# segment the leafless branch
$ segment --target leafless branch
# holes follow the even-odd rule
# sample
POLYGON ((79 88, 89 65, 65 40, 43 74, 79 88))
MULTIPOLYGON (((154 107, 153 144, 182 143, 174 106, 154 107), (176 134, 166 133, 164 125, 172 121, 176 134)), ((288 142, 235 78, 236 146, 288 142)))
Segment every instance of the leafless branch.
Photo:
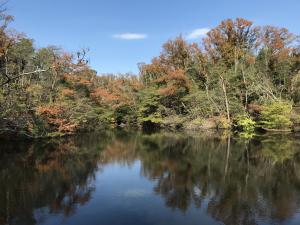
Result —
POLYGON ((5 82, 4 82, 0 84, 0 88, 1 87, 23 76, 24 76, 37 73, 45 72, 49 70, 50 69, 40 69, 33 71, 29 72, 25 72, 20 74, 16 76, 11 78, 7 76, 6 75, 7 79, 5 82))

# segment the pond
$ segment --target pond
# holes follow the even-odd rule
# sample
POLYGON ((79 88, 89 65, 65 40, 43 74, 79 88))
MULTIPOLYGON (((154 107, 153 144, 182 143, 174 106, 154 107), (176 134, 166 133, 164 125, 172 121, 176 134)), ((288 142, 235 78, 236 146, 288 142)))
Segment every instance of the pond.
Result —
POLYGON ((126 131, 116 131, 107 133, 87 134, 55 140, 29 142, 21 141, 0 141, 0 224, 23 225, 39 224, 46 225, 100 225, 199 225, 203 224, 216 225, 267 225, 272 224, 295 225, 300 223, 300 138, 295 134, 279 134, 258 136, 251 139, 244 139, 231 136, 227 133, 217 133, 211 132, 184 134, 163 132, 148 134, 126 131))

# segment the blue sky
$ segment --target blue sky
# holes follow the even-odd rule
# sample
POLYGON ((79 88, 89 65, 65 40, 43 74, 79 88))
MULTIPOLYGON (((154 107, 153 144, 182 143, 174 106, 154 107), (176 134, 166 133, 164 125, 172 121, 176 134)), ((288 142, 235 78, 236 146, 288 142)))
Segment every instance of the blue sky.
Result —
POLYGON ((100 73, 137 72, 137 62, 150 62, 151 58, 159 54, 163 43, 169 39, 181 34, 191 41, 199 42, 207 29, 215 27, 222 19, 241 17, 254 21, 257 26, 267 24, 286 27, 292 32, 300 35, 300 28, 299 24, 300 18, 300 0, 251 0, 246 1, 238 0, 111 0, 87 0, 83 1, 75 0, 10 0, 8 4, 9 13, 16 17, 12 25, 16 30, 26 33, 28 37, 34 38, 36 47, 42 47, 50 45, 57 45, 69 51, 75 51, 82 48, 90 48, 89 55, 91 66, 100 73))

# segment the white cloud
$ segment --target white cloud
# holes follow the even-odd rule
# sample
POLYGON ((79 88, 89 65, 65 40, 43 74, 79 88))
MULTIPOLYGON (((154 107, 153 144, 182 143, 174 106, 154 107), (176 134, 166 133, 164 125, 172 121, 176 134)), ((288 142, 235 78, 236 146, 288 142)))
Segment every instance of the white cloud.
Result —
POLYGON ((112 36, 112 37, 116 39, 129 40, 135 40, 146 39, 148 37, 147 34, 135 33, 123 33, 121 34, 116 34, 112 36))
POLYGON ((211 30, 208 28, 199 28, 192 31, 192 32, 187 35, 187 39, 195 39, 203 37, 211 30))

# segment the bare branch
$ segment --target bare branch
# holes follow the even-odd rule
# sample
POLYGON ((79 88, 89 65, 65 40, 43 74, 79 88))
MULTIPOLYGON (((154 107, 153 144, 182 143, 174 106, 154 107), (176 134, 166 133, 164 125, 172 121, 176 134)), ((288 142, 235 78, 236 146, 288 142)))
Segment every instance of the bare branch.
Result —
POLYGON ((13 81, 23 76, 37 73, 45 72, 49 70, 50 69, 42 69, 44 70, 39 69, 34 71, 29 72, 25 72, 18 75, 12 78, 8 78, 5 82, 1 83, 0 86, 1 87, 11 82, 12 81, 13 81))

